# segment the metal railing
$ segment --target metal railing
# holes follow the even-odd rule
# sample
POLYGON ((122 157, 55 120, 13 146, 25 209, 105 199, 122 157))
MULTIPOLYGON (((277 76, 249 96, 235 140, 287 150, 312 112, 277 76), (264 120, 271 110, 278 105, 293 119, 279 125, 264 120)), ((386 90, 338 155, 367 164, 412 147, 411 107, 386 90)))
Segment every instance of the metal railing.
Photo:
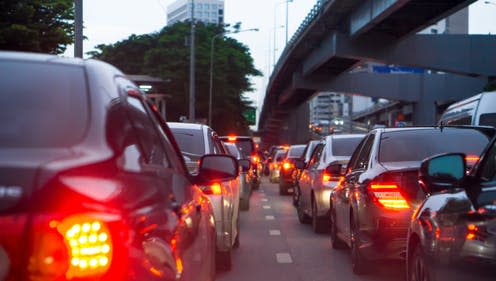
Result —
POLYGON ((287 54, 300 37, 314 21, 320 13, 324 6, 329 2, 334 0, 318 0, 316 4, 312 8, 308 14, 293 35, 286 45, 277 62, 276 66, 273 71, 272 75, 274 74, 275 70, 279 68, 281 61, 287 54))

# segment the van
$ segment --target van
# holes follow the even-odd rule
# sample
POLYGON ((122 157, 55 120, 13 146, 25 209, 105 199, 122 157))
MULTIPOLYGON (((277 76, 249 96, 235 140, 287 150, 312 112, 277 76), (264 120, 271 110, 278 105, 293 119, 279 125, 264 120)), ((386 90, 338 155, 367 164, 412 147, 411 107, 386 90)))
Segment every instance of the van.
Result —
POLYGON ((491 126, 496 127, 496 90, 491 92, 484 92, 453 104, 447 108, 445 112, 442 115, 438 123, 440 125, 474 125, 491 126))

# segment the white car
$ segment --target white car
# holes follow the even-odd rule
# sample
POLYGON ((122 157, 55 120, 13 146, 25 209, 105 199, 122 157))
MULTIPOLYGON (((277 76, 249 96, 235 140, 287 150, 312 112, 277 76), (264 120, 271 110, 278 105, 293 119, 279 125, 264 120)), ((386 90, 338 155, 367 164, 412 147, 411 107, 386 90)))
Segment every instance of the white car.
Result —
MULTIPOLYGON (((232 248, 239 246, 239 215, 240 190, 237 178, 231 181, 215 183, 210 186, 200 186, 200 188, 210 198, 214 210, 214 214, 217 237, 216 246, 216 259, 217 267, 222 269, 229 270, 232 264, 231 257, 232 248)), ((170 128, 182 153, 190 173, 195 174, 197 170, 198 160, 201 156, 209 154, 229 154, 215 132, 210 127, 200 124, 167 122, 170 128)))

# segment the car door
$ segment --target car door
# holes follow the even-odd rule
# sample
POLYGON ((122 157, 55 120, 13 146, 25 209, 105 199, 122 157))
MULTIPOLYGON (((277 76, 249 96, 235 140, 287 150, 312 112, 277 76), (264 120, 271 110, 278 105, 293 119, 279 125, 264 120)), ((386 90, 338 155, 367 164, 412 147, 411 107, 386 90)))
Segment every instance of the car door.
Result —
POLYGON ((176 157, 171 157, 173 152, 170 148, 171 144, 149 107, 145 104, 143 99, 136 95, 131 95, 127 99, 132 111, 130 116, 147 159, 146 172, 156 178, 162 190, 168 190, 168 197, 171 205, 167 206, 158 202, 154 209, 149 210, 148 220, 141 220, 141 229, 145 232, 142 243, 148 247, 150 252, 155 253, 161 249, 159 241, 164 238, 146 234, 146 232, 156 232, 155 228, 165 228, 166 224, 175 226, 169 242, 175 254, 176 269, 178 276, 185 280, 197 280, 204 258, 205 250, 200 236, 201 210, 200 198, 191 188, 190 184, 176 157), (170 215, 171 211, 176 214, 175 223, 171 224, 170 215), (168 221, 162 219, 164 212, 169 217, 168 221))
POLYGON ((310 212, 311 204, 311 194, 312 186, 314 179, 315 172, 320 162, 321 155, 325 145, 322 143, 317 146, 314 151, 310 159, 307 167, 304 171, 302 177, 303 186, 300 187, 302 204, 303 210, 310 212))
POLYGON ((360 176, 367 168, 371 150, 374 142, 375 135, 372 134, 362 141, 355 151, 350 162, 342 185, 335 190, 336 196, 335 208, 336 210, 336 222, 339 233, 344 237, 346 241, 349 241, 350 235, 350 218, 351 202, 350 202, 352 191, 357 183, 360 176))

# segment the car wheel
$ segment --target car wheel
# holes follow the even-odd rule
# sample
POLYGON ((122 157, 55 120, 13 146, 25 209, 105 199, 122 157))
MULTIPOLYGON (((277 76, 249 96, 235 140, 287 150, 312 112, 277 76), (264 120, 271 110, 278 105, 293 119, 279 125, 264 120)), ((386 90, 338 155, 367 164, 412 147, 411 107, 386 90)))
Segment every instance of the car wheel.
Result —
POLYGON ((407 277, 408 281, 433 281, 433 279, 428 268, 428 264, 425 260, 421 247, 417 244, 414 249, 412 255, 408 259, 408 273, 407 277))
POLYGON ((312 227, 315 233, 324 233, 327 229, 326 225, 326 221, 321 217, 318 216, 318 212, 317 205, 315 202, 315 199, 313 199, 312 202, 312 227))
POLYGON ((358 235, 358 231, 355 226, 355 224, 352 219, 350 224, 351 230, 351 249, 352 269, 353 273, 357 275, 361 275, 366 273, 368 269, 368 263, 364 258, 360 252, 359 247, 358 235))
POLYGON ((240 210, 247 211, 245 210, 249 210, 249 198, 245 200, 240 200, 240 210))
POLYGON ((287 185, 281 182, 279 184, 279 195, 287 195, 288 193, 287 189, 287 185))
POLYGON ((336 216, 334 211, 331 211, 330 218, 330 233, 331 247, 334 249, 344 249, 346 246, 344 242, 338 237, 337 232, 336 220, 336 216))
POLYGON ((299 198, 300 190, 299 192, 299 187, 297 184, 294 188, 293 197, 292 195, 293 206, 297 207, 298 202, 299 198))
POLYGON ((298 219, 301 224, 308 224, 310 221, 310 219, 308 215, 304 213, 302 203, 300 199, 296 207, 298 219))
POLYGON ((233 244, 233 248, 239 248, 240 244, 240 234, 239 219, 237 221, 237 234, 235 240, 233 244))
POLYGON ((232 266, 232 260, 231 253, 231 249, 230 249, 226 251, 217 251, 216 254, 216 266, 218 270, 223 270, 227 271, 231 270, 232 266))

